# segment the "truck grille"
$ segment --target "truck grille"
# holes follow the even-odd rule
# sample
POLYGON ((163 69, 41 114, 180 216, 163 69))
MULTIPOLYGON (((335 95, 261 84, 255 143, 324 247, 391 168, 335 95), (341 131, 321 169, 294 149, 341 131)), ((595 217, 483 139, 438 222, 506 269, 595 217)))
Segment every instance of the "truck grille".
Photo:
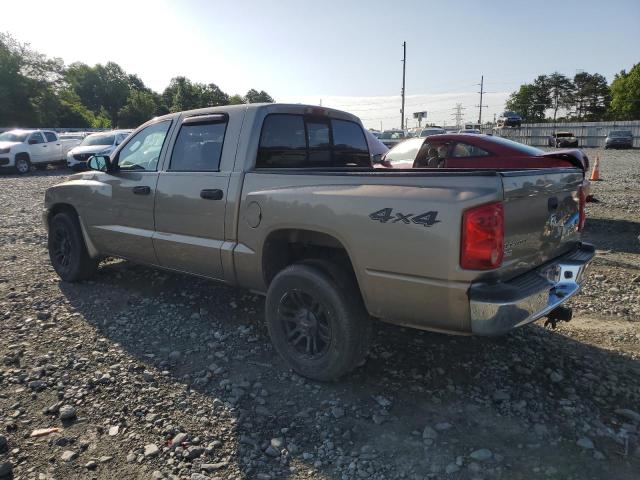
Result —
POLYGON ((81 154, 75 154, 73 155, 74 159, 80 161, 84 161, 89 160, 87 159, 93 155, 94 154, 88 153, 83 153, 81 154))

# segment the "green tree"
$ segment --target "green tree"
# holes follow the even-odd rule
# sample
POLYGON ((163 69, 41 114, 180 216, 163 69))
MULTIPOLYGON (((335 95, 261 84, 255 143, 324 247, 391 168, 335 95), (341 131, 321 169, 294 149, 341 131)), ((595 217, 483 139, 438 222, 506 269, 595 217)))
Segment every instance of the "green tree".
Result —
POLYGON ((582 72, 575 75, 573 81, 575 88, 574 99, 575 115, 578 120, 599 121, 605 118, 611 98, 611 94, 605 77, 599 74, 590 74, 586 72, 582 72))
POLYGON ((75 63, 70 65, 65 72, 65 80, 78 95, 84 105, 96 114, 102 109, 106 110, 112 124, 117 124, 118 113, 128 100, 131 89, 147 89, 136 75, 129 75, 117 64, 113 62, 108 62, 104 65, 98 64, 92 67, 82 63, 75 63))
POLYGON ((275 101, 270 95, 263 90, 259 92, 254 89, 250 89, 245 96, 245 103, 274 103, 275 101))
POLYGON ((536 122, 543 121, 545 117, 545 111, 550 105, 550 99, 544 81, 539 77, 534 83, 521 85, 518 91, 511 94, 506 103, 507 110, 513 111, 519 113, 525 122, 536 122))
POLYGON ((611 92, 611 99, 609 116, 616 120, 640 120, 640 63, 634 65, 628 73, 624 70, 615 76, 610 88, 611 92))
POLYGON ((155 96, 150 92, 132 90, 126 104, 122 107, 118 113, 118 126, 122 128, 132 128, 140 125, 155 116, 158 109, 155 96))
POLYGON ((55 122, 55 89, 61 77, 62 63, 61 59, 50 59, 30 49, 29 44, 22 44, 8 34, 0 33, 0 125, 31 126, 40 126, 47 122, 55 122))
POLYGON ((553 110, 553 121, 555 122, 557 118, 557 113, 560 108, 568 109, 572 106, 574 87, 573 82, 566 76, 557 72, 550 74, 547 78, 549 93, 552 103, 551 107, 553 110))
POLYGON ((229 104, 229 95, 222 91, 217 85, 212 83, 205 85, 197 84, 201 91, 201 106, 216 106, 225 105, 229 104))
POLYGON ((57 118, 57 123, 55 126, 72 128, 85 127, 92 127, 95 121, 95 117, 91 111, 81 103, 80 98, 73 90, 67 89, 58 92, 59 104, 57 118))
POLYGON ((229 97, 229 104, 231 105, 235 105, 244 104, 245 102, 244 98, 240 95, 236 94, 229 97))

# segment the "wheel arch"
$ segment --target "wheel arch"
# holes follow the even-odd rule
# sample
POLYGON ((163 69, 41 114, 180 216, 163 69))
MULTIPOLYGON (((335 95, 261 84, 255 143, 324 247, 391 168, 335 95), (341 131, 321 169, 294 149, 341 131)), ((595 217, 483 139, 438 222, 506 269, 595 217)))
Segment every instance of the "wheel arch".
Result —
POLYGON ((342 267, 353 279, 362 296, 352 258, 348 249, 342 241, 330 234, 315 230, 303 228, 285 228, 271 231, 263 243, 261 264, 264 283, 267 288, 275 276, 287 266, 307 260, 322 260, 330 262, 342 267))
POLYGON ((91 240, 80 216, 76 208, 71 204, 63 202, 58 202, 49 207, 46 212, 46 226, 48 230, 51 222, 55 215, 62 213, 68 213, 74 217, 78 222, 88 253, 91 258, 96 258, 100 255, 91 240))

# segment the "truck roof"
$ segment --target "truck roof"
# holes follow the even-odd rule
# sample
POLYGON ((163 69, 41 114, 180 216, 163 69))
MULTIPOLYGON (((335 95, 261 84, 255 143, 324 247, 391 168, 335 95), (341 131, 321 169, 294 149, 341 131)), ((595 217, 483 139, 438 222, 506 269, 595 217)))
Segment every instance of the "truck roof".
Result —
POLYGON ((169 119, 183 114, 188 116, 199 115, 205 115, 211 113, 241 111, 243 110, 248 111, 266 110, 270 113, 314 114, 318 114, 322 116, 336 117, 360 122, 359 118, 354 115, 344 111, 315 105, 282 103, 254 103, 252 104, 230 105, 216 106, 171 113, 160 117, 156 117, 154 120, 165 118, 169 119))

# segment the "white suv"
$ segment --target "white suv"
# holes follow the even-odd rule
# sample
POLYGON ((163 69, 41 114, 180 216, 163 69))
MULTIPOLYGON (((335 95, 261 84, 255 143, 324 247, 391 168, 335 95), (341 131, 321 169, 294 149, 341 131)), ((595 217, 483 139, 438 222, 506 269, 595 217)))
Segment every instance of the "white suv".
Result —
POLYGON ((0 134, 0 167, 5 167, 12 168, 20 174, 25 174, 30 172, 32 165, 40 169, 46 168, 47 164, 53 164, 64 160, 64 145, 55 132, 47 130, 29 130, 15 129, 0 134))
POLYGON ((89 158, 94 155, 110 155, 113 150, 130 134, 132 130, 112 130, 114 131, 103 132, 91 134, 84 138, 80 144, 68 152, 67 157, 67 163, 68 167, 78 171, 86 168, 86 163, 89 158))

